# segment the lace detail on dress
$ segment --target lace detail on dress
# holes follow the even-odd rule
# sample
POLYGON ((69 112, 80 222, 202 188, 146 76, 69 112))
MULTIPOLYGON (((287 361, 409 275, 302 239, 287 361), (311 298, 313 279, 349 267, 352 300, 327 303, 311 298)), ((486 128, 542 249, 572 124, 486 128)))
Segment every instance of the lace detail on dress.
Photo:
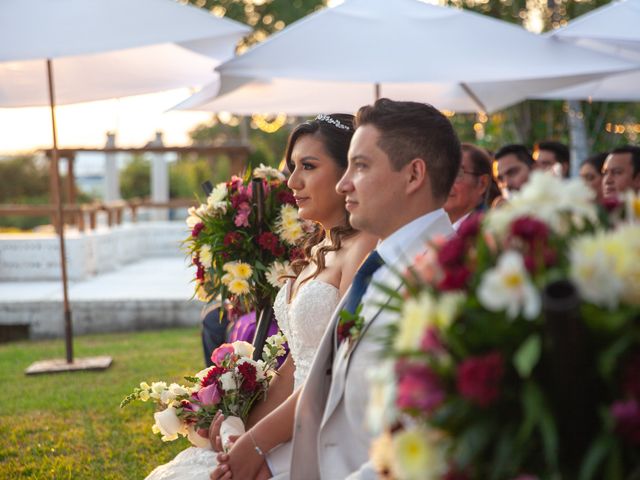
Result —
POLYGON ((280 328, 287 338, 292 358, 296 367, 294 377, 294 388, 297 388, 303 384, 308 374, 314 356, 324 332, 339 301, 340 296, 339 291, 336 287, 326 282, 314 279, 308 281, 301 285, 293 301, 289 305, 287 301, 291 285, 290 280, 281 288, 274 302, 274 312, 280 328))
POLYGON ((182 480, 186 479, 195 480, 209 480, 211 474, 217 465, 216 457, 217 453, 211 450, 202 448, 190 447, 181 452, 171 461, 154 469, 144 480, 182 480))

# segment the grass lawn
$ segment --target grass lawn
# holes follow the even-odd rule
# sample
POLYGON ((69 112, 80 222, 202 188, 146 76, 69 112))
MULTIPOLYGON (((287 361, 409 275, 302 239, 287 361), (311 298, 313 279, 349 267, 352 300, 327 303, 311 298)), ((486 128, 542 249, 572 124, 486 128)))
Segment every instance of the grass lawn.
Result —
POLYGON ((142 381, 181 381, 183 375, 190 375, 204 368, 199 331, 194 328, 120 334, 108 334, 76 337, 74 343, 75 356, 111 355, 114 363, 107 371, 26 376, 23 371, 34 361, 50 358, 64 358, 64 340, 21 342, 0 345, 0 391, 4 392, 8 400, 0 411, 0 479, 141 479, 156 466, 169 460, 189 444, 185 439, 166 444, 151 432, 153 405, 137 402, 121 410, 119 406, 120 400, 142 381))

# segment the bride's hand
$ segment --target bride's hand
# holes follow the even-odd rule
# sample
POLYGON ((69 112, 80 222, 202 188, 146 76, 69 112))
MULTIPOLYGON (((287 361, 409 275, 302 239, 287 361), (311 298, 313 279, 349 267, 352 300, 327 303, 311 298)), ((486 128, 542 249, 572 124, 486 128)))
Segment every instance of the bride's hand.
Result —
POLYGON ((210 426, 208 433, 208 437, 210 441, 214 451, 219 452, 223 452, 224 450, 222 444, 220 435, 220 431, 221 425, 224 420, 224 416, 220 410, 216 414, 210 426))
POLYGON ((246 434, 239 437, 231 449, 228 454, 222 453, 217 456, 218 466, 210 475, 211 480, 226 480, 232 478, 239 479, 244 479, 255 478, 258 473, 265 464, 264 459, 254 448, 251 438, 246 434))

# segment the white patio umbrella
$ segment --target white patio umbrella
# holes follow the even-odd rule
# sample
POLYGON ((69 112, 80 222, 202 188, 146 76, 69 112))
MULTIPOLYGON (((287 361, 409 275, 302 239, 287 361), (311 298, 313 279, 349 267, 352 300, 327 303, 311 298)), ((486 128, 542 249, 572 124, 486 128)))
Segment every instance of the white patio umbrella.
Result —
POLYGON ((215 17, 198 8, 181 5, 171 0, 1 0, 0 5, 0 107, 50 105, 53 137, 52 173, 56 176, 52 195, 57 206, 57 221, 60 241, 67 363, 73 364, 71 313, 68 298, 62 203, 59 187, 55 103, 69 103, 145 93, 202 84, 217 64, 233 55, 236 42, 251 29, 239 23, 215 17))
POLYGON ((618 56, 638 64, 639 71, 609 76, 593 82, 589 82, 572 87, 555 90, 539 98, 557 98, 573 100, 588 99, 600 101, 640 101, 640 0, 620 0, 605 5, 573 20, 566 26, 549 33, 550 37, 556 38, 584 47, 618 56))
POLYGON ((551 39, 542 38, 514 25, 468 11, 431 5, 414 0, 347 0, 339 6, 323 9, 293 24, 241 55, 219 66, 222 87, 217 92, 215 84, 197 97, 176 107, 191 109, 267 112, 305 113, 334 110, 353 110, 379 96, 429 102, 442 109, 465 111, 493 111, 517 102, 533 94, 591 79, 630 67, 626 62, 551 39))

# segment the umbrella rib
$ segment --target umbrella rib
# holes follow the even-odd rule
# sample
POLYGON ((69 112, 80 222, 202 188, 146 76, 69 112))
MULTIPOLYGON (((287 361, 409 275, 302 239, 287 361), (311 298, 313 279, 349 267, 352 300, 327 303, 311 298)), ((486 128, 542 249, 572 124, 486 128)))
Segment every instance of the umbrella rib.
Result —
POLYGON ((482 113, 487 113, 487 110, 483 103, 471 89, 465 82, 461 82, 460 85, 461 87, 465 92, 479 108, 482 113))

